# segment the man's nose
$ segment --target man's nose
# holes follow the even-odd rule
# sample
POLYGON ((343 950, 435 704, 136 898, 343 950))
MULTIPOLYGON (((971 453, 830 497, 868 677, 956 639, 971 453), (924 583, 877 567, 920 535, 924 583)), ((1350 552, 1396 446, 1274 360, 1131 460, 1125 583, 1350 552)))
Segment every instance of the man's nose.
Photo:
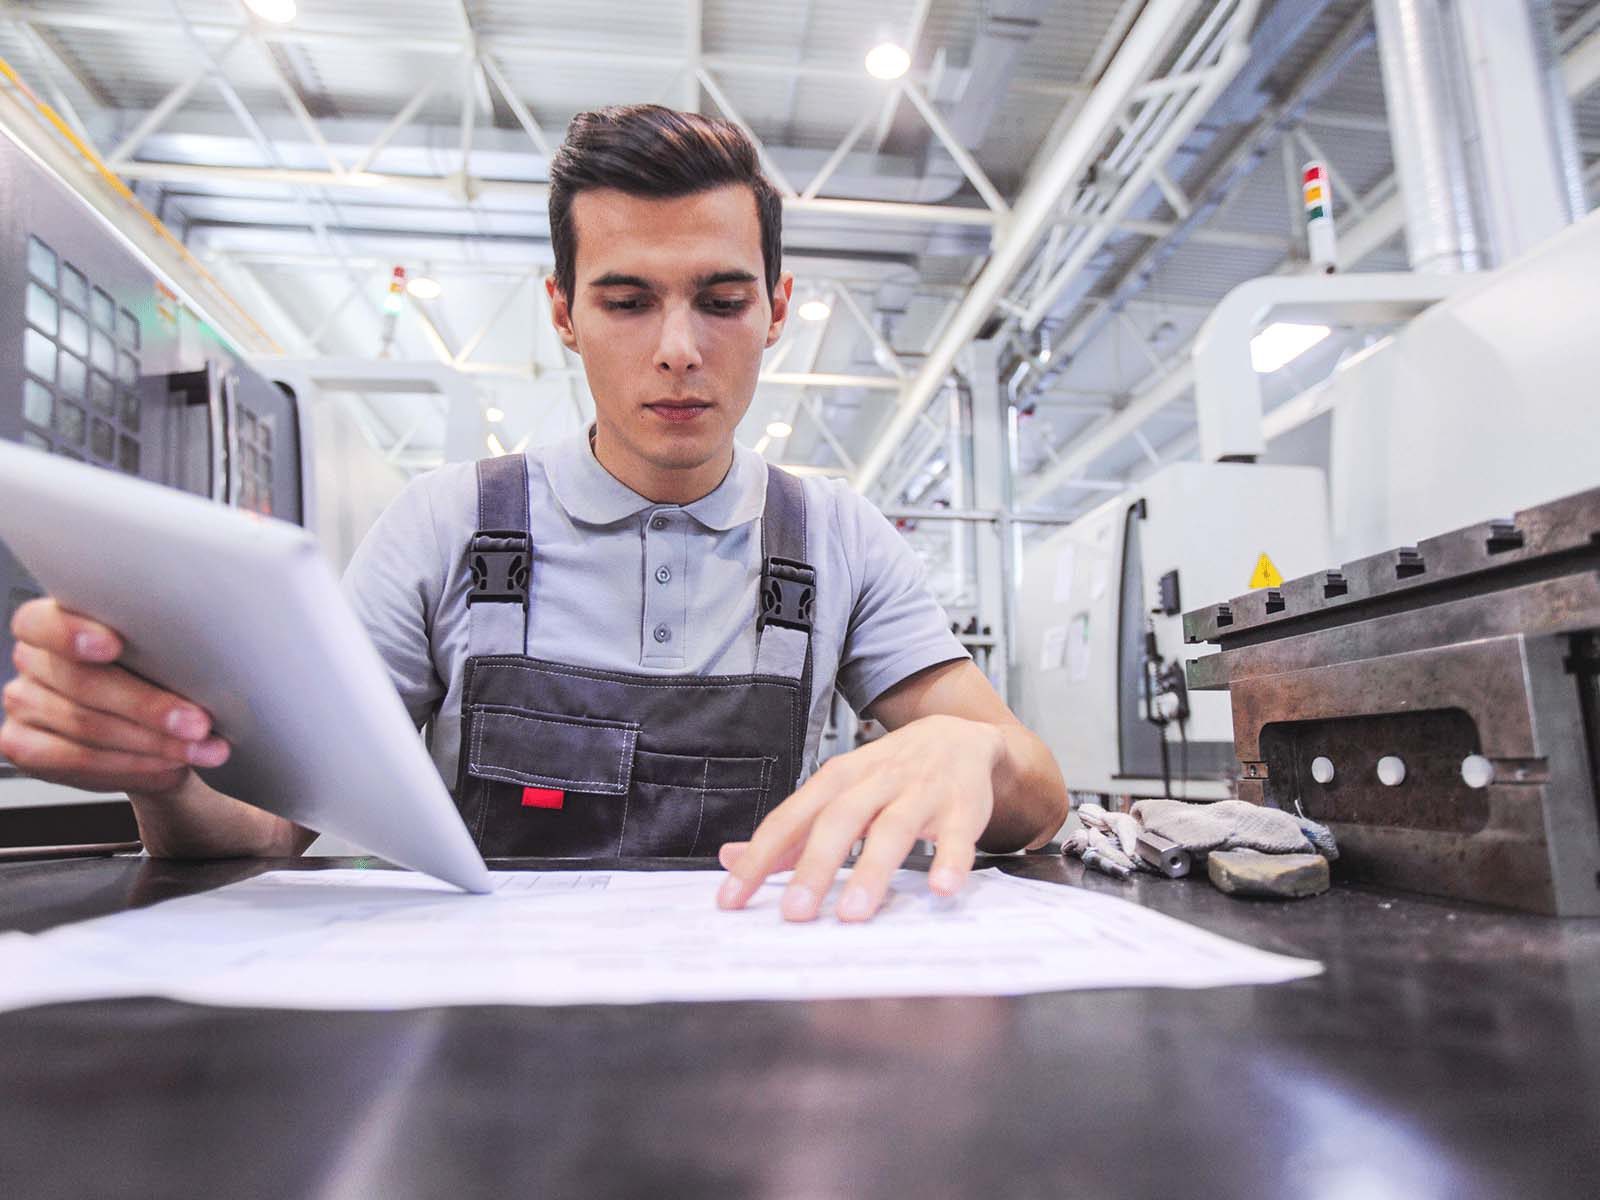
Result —
POLYGON ((678 374, 693 372, 703 366, 696 333, 696 321, 691 307, 687 305, 668 305, 664 311, 656 357, 657 369, 663 373, 678 374))

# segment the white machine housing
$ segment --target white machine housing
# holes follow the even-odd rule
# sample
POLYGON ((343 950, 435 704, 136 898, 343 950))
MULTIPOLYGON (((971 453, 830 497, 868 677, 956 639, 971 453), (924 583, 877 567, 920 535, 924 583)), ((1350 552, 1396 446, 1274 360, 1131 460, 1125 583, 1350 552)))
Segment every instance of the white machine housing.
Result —
MULTIPOLYGON (((1184 645, 1181 612, 1248 592, 1263 554, 1284 579, 1325 567, 1330 559, 1325 473, 1315 468, 1234 463, 1178 463, 1168 466, 1030 549, 1024 557, 1016 647, 1017 695, 1024 720, 1048 743, 1072 791, 1159 797, 1166 789, 1149 751, 1158 735, 1139 715, 1139 686, 1146 615, 1153 619, 1159 654, 1170 663, 1206 654, 1210 648, 1184 645), (1179 589, 1177 612, 1156 615, 1161 576, 1176 570, 1179 589)), ((1189 780, 1181 780, 1182 749, 1175 728, 1169 737, 1173 794, 1200 799, 1226 798, 1232 753, 1232 725, 1228 695, 1208 692, 1189 695, 1189 780)))

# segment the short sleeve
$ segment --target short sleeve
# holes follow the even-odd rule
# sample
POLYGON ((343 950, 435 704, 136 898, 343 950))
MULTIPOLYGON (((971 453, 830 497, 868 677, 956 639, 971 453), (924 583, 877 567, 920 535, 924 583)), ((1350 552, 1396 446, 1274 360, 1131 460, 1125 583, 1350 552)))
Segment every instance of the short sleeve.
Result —
POLYGON ((429 495, 431 479, 425 475, 410 483, 387 507, 362 540, 344 573, 341 589, 369 635, 414 723, 419 727, 430 718, 447 689, 435 669, 430 649, 429 628, 441 594, 443 571, 429 495))
POLYGON ((855 577, 856 592, 841 653, 837 682, 848 703, 859 713, 867 711, 876 700, 900 682, 929 667, 970 657, 950 629, 948 617, 927 587, 925 567, 902 535, 866 500, 842 485, 832 489, 837 536, 855 577))

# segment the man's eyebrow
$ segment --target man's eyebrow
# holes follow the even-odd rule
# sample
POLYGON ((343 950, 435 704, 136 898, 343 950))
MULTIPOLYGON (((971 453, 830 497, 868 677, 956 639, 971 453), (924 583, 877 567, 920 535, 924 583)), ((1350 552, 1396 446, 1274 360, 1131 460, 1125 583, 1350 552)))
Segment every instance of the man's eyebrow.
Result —
POLYGON ((757 277, 749 271, 743 270, 725 270, 701 276, 695 280, 697 291, 722 284, 743 283, 757 283, 757 277))
POLYGON ((646 290, 651 290, 652 286, 649 281, 640 276, 612 271, 604 274, 590 281, 590 287, 633 287, 646 290))

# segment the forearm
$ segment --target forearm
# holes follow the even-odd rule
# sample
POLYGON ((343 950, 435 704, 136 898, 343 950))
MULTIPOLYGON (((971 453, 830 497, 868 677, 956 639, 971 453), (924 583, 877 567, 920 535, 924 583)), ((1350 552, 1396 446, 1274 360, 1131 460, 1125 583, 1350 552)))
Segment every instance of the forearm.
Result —
POLYGON ((994 724, 1003 744, 992 774, 994 803, 992 817, 978 844, 984 852, 1003 853, 1043 845, 1060 828, 1068 813, 1068 799, 1065 785, 1053 756, 1039 738, 1019 723, 994 724))
POLYGON ((301 854, 315 835, 286 819, 217 792, 191 771, 181 786, 173 792, 156 795, 129 794, 144 845, 151 856, 172 858, 283 857, 301 854))

